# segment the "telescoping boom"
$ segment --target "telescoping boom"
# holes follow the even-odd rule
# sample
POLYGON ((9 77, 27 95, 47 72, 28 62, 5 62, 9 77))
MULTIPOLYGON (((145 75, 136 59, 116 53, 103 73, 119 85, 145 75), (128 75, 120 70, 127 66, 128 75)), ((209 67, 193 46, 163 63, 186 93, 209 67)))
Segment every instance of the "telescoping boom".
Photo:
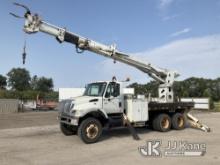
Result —
POLYGON ((64 28, 59 27, 46 22, 41 19, 38 14, 32 14, 28 7, 14 2, 15 5, 20 6, 26 9, 26 12, 23 17, 18 16, 12 13, 11 14, 16 17, 21 18, 25 18, 24 31, 29 34, 40 32, 46 33, 50 35, 55 37, 60 43, 64 42, 68 42, 74 44, 78 53, 82 53, 85 50, 87 50, 95 53, 112 59, 115 61, 119 61, 126 64, 134 67, 149 75, 149 76, 160 83, 159 92, 159 102, 174 102, 173 87, 173 82, 176 80, 174 79, 180 75, 176 72, 165 69, 158 68, 147 62, 143 62, 139 60, 135 59, 128 54, 122 52, 117 49, 115 44, 109 46, 102 44, 90 39, 86 38, 74 33, 68 31, 64 28))

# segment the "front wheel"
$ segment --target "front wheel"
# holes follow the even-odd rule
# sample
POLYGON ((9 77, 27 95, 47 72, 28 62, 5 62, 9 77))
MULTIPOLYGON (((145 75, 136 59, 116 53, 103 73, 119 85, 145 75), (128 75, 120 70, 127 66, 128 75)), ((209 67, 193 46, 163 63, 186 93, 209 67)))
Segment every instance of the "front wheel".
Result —
POLYGON ((78 135, 81 139, 84 142, 88 144, 89 143, 94 143, 98 141, 102 133, 102 126, 99 120, 98 120, 94 118, 90 117, 82 121, 78 129, 78 135))

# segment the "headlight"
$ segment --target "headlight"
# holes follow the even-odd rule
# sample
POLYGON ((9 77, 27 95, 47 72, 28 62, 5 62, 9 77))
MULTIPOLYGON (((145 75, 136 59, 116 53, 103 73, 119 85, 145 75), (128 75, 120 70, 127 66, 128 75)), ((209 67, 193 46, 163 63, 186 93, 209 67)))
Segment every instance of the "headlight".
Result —
POLYGON ((71 113, 72 116, 78 116, 76 117, 81 116, 83 115, 83 112, 80 110, 72 110, 71 113))
POLYGON ((66 100, 65 102, 64 100, 64 105, 63 112, 65 113, 69 113, 71 109, 72 104, 71 101, 71 100, 66 100))

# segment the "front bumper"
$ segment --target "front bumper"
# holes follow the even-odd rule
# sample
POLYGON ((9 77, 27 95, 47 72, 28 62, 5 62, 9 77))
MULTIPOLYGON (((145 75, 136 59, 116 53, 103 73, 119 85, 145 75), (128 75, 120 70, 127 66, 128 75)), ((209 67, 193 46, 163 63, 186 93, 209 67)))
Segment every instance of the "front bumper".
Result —
POLYGON ((63 114, 59 114, 58 117, 58 121, 59 119, 60 123, 64 123, 68 125, 71 125, 78 126, 79 118, 70 116, 63 114))

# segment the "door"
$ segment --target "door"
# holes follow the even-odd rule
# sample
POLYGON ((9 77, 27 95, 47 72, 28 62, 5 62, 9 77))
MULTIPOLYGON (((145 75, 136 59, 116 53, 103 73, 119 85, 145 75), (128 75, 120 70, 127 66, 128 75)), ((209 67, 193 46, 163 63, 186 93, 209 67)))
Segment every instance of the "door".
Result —
POLYGON ((114 113, 121 113, 123 112, 122 103, 122 99, 120 93, 120 84, 115 82, 111 82, 109 83, 104 96, 103 101, 103 108, 106 112, 107 113, 109 114, 114 113))

